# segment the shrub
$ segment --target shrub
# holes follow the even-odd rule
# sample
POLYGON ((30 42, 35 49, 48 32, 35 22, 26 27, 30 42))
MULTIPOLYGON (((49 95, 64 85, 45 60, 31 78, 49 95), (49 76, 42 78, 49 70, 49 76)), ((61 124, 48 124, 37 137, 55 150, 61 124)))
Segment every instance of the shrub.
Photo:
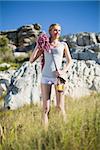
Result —
POLYGON ((8 46, 9 42, 8 38, 5 37, 7 36, 0 36, 0 47, 3 47, 8 46))
POLYGON ((11 49, 8 44, 9 44, 9 41, 7 37, 5 36, 0 36, 0 63, 7 62, 8 63, 9 62, 13 62, 14 61, 14 57, 11 49))

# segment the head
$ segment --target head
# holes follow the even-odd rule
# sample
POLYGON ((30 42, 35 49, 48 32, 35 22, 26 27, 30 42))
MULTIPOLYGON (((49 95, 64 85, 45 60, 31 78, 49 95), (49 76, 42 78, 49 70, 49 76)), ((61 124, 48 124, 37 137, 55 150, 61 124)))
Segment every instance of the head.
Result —
POLYGON ((52 37, 57 38, 59 38, 61 33, 61 26, 58 24, 51 24, 49 28, 49 33, 51 37, 52 39, 52 37))

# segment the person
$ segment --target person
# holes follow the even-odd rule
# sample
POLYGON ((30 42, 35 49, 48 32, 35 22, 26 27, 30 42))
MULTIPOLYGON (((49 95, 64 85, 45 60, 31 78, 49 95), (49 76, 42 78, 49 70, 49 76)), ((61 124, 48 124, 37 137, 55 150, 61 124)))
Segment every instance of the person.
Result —
POLYGON ((56 96, 56 108, 62 112, 64 119, 65 117, 64 99, 64 92, 59 92, 56 87, 57 81, 57 77, 64 74, 68 69, 72 62, 72 60, 67 43, 66 43, 62 41, 61 43, 59 39, 61 34, 61 26, 58 24, 51 24, 49 28, 49 40, 50 46, 52 53, 47 51, 44 51, 42 48, 40 51, 37 45, 36 47, 32 54, 30 58, 30 63, 33 63, 40 55, 44 53, 45 62, 42 70, 41 87, 41 91, 43 102, 43 121, 46 126, 48 126, 48 118, 50 110, 50 103, 51 89, 53 84, 54 84, 56 96), (66 65, 62 68, 62 62, 64 54, 67 61, 66 65), (55 64, 56 62, 57 70, 56 69, 55 64), (55 60, 55 63, 54 62, 55 60))

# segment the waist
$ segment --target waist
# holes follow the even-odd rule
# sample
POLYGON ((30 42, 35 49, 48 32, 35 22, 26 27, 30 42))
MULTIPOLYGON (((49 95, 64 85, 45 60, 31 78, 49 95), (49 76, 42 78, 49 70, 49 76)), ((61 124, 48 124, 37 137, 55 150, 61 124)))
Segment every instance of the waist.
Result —
POLYGON ((46 84, 57 84, 57 78, 46 77, 42 76, 41 83, 46 84))

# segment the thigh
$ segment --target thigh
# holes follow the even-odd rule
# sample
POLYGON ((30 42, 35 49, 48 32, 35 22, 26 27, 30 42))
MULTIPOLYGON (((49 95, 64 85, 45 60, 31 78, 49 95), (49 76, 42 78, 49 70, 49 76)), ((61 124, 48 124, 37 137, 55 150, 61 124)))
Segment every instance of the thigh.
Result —
POLYGON ((42 97, 43 101, 48 100, 50 100, 51 93, 51 89, 52 85, 51 84, 47 84, 41 83, 41 87, 42 97))
POLYGON ((64 92, 58 92, 57 90, 55 85, 55 87, 56 99, 56 105, 58 106, 62 105, 61 104, 64 100, 64 92))

